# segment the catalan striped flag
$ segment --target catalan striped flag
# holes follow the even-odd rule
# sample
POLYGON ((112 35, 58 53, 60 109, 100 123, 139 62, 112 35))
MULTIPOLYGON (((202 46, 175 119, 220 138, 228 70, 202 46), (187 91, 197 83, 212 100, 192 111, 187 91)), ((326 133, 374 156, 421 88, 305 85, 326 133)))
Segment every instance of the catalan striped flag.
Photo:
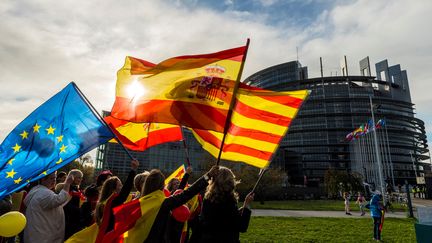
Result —
MULTIPOLYGON (((230 126, 228 130, 222 152, 221 159, 233 161, 240 161, 261 168, 267 167, 281 140, 285 136, 289 126, 296 115, 303 102, 309 94, 308 90, 277 92, 255 88, 242 84, 240 87, 236 96, 236 104, 233 110, 230 126)), ((195 137, 202 146, 206 150, 215 157, 218 157, 219 151, 223 137, 223 133, 205 130, 193 129, 193 133, 195 137)))
POLYGON ((168 59, 156 65, 152 63, 132 57, 126 57, 124 66, 117 73, 116 98, 110 115, 118 119, 139 123, 159 123, 178 124, 193 128, 211 130, 222 132, 224 128, 229 107, 232 99, 234 86, 240 73, 242 62, 247 50, 247 46, 240 47, 209 54, 181 56, 168 59))
MULTIPOLYGON (((113 130, 116 134, 118 138, 126 148, 137 151, 143 151, 153 146, 164 143, 169 142, 175 141, 179 141, 183 139, 181 127, 177 125, 158 123, 135 123, 127 121, 117 119, 111 116, 104 117, 104 119, 107 123, 113 130)), ((114 139, 109 142, 117 142, 114 139)))

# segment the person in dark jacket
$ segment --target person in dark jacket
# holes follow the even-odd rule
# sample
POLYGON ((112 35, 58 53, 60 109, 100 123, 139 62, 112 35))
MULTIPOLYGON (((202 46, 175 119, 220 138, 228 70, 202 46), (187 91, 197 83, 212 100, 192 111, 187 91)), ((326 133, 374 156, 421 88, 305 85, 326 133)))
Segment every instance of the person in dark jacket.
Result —
MULTIPOLYGON (((73 176, 74 180, 70 186, 69 193, 71 197, 70 201, 63 207, 65 216, 65 224, 66 222, 65 231, 65 239, 68 239, 72 235, 77 232, 82 228, 80 224, 80 201, 84 199, 84 196, 80 188, 81 183, 83 178, 83 173, 77 169, 73 169, 67 174, 73 176)), ((60 191, 63 186, 60 182, 61 187, 59 188, 55 187, 60 191)))
POLYGON ((220 166, 218 174, 215 178, 211 180, 207 188, 204 198, 202 212, 200 216, 200 228, 201 234, 199 242, 207 242, 205 243, 219 242, 230 243, 239 242, 239 233, 247 231, 251 214, 251 211, 249 207, 250 202, 253 201, 254 194, 251 192, 246 196, 243 207, 238 208, 238 196, 235 190, 236 184, 238 184, 232 171, 228 168, 220 166))
POLYGON ((104 182, 102 186, 100 195, 95 211, 95 220, 98 225, 100 225, 102 221, 103 217, 103 212, 106 210, 105 207, 107 200, 112 196, 114 197, 111 202, 111 206, 109 222, 105 232, 111 231, 114 227, 113 208, 122 204, 126 201, 133 186, 133 183, 139 163, 137 160, 131 160, 131 169, 126 180, 124 186, 118 177, 114 176, 110 177, 104 182))

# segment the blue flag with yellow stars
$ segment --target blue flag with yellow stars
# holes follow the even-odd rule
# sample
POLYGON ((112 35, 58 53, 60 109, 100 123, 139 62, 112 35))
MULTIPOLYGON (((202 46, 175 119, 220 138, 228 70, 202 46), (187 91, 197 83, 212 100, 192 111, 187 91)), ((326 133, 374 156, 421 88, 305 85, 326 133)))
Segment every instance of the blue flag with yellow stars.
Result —
POLYGON ((5 139, 0 146, 0 199, 9 194, 22 188, 30 182, 35 181, 53 172, 98 146, 107 142, 114 137, 113 133, 90 107, 73 82, 71 83, 61 91, 44 103, 34 111, 17 126, 5 139))

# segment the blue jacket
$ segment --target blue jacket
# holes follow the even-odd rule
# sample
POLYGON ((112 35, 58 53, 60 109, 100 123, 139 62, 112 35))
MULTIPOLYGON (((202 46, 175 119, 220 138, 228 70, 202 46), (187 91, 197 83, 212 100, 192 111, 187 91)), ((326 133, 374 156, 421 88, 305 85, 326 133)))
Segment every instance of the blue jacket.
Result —
POLYGON ((381 217, 381 206, 379 204, 380 199, 380 195, 376 194, 375 194, 370 201, 369 210, 370 208, 371 217, 381 217))

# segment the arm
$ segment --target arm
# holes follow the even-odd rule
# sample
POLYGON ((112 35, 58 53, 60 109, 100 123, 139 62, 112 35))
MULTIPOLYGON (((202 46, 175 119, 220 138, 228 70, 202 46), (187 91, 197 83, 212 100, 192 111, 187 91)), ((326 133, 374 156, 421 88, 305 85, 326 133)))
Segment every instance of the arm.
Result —
POLYGON ((114 199, 112 203, 112 207, 114 207, 123 204, 126 200, 133 186, 133 181, 136 174, 136 171, 139 165, 139 162, 135 159, 131 161, 131 169, 125 182, 118 196, 114 199))
POLYGON ((187 172, 183 177, 181 181, 178 189, 182 189, 183 190, 187 184, 188 180, 190 176, 189 172, 188 174, 187 172))
POLYGON ((170 210, 178 207, 184 204, 197 194, 202 190, 206 188, 208 184, 207 180, 202 177, 198 180, 192 185, 189 188, 178 194, 170 196, 169 198, 165 199, 165 203, 170 210))
POLYGON ((42 195, 42 197, 40 201, 41 203, 41 207, 44 209, 50 209, 58 207, 62 205, 67 202, 71 198, 69 194, 69 192, 70 186, 73 180, 73 176, 69 175, 65 181, 63 189, 57 195, 54 191, 49 190, 43 193, 46 195, 42 195))

